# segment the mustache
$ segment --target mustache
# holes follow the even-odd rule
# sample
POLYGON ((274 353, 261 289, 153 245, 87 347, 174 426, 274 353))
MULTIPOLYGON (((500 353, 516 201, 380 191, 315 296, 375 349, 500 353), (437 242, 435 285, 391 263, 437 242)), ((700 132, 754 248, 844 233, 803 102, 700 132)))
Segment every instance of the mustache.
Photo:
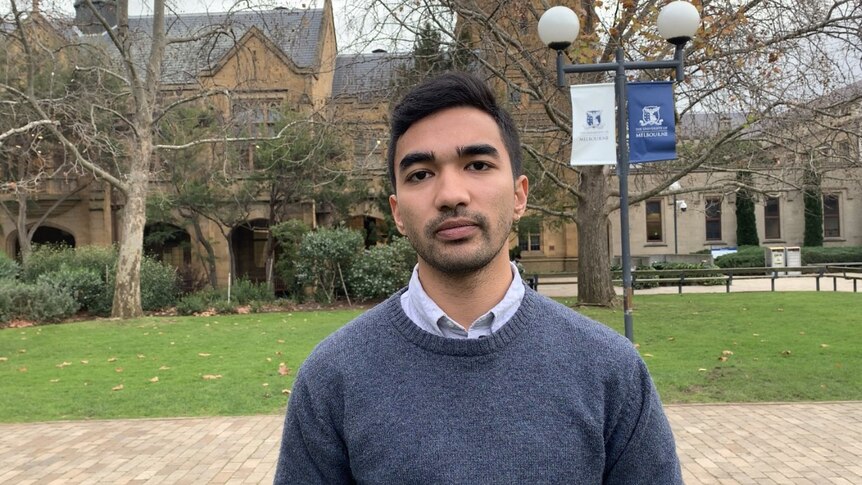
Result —
POLYGON ((453 209, 445 209, 436 217, 427 224, 425 228, 425 235, 429 238, 433 238, 438 228, 444 223, 450 219, 464 219, 468 220, 477 226, 483 231, 487 229, 488 225, 488 221, 486 217, 480 213, 469 211, 460 206, 453 209))

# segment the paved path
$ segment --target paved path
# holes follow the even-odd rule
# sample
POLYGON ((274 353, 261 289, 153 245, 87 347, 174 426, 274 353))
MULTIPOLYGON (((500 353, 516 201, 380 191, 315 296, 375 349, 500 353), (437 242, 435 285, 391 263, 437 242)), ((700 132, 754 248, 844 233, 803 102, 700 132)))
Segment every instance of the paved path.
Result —
MULTIPOLYGON (((0 425, 0 483, 5 484, 212 484, 270 483, 274 472, 282 421, 282 416, 256 416, 153 420, 124 420, 0 425)), ((862 484, 862 402, 822 403, 729 405, 673 405, 666 408, 675 433, 687 484, 862 484)))

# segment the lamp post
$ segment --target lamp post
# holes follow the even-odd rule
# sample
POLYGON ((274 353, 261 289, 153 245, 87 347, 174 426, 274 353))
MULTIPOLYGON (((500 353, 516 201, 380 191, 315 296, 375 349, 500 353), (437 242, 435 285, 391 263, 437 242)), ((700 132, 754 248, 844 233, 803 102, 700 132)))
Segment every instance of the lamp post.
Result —
POLYGON ((678 237, 677 214, 677 210, 678 208, 683 211, 685 211, 687 207, 685 201, 678 201, 676 192, 680 190, 681 186, 677 180, 671 184, 670 188, 673 192, 673 214, 674 236, 674 254, 677 255, 678 253, 678 237))
POLYGON ((614 62, 591 64, 564 64, 563 53, 576 39, 580 28, 578 17, 571 9, 562 6, 552 7, 543 14, 538 23, 539 36, 544 44, 557 51, 556 61, 557 83, 560 88, 565 87, 565 73, 613 72, 616 102, 617 148, 617 172, 620 188, 621 247, 623 274, 625 336, 633 343, 631 258, 630 249, 628 194, 629 152, 627 139, 626 70, 675 69, 677 82, 684 80, 684 46, 694 35, 700 25, 700 15, 693 5, 684 1, 674 1, 661 9, 657 22, 660 35, 676 47, 673 60, 641 61, 626 61, 622 46, 616 49, 614 62))

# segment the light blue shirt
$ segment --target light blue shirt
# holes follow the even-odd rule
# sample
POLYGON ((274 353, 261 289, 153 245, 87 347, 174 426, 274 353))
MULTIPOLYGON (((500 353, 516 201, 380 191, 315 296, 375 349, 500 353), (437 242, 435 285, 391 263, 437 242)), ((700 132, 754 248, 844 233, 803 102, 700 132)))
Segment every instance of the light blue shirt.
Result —
POLYGON ((423 330, 442 337, 460 339, 473 339, 487 336, 497 331, 507 323, 517 311, 525 294, 524 284, 516 266, 512 263, 512 282, 502 300, 490 310, 475 321, 466 329, 447 315, 427 294, 421 284, 418 274, 418 264, 414 269, 407 290, 401 296, 400 301, 402 308, 409 319, 423 330))

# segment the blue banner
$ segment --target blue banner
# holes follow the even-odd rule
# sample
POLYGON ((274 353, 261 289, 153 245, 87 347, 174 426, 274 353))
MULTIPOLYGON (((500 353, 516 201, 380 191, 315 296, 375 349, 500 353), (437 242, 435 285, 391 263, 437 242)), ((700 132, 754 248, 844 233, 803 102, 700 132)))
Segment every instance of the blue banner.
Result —
POLYGON ((676 159, 675 118, 672 82, 639 82, 627 84, 628 125, 629 131, 629 155, 631 163, 649 162, 676 159))

